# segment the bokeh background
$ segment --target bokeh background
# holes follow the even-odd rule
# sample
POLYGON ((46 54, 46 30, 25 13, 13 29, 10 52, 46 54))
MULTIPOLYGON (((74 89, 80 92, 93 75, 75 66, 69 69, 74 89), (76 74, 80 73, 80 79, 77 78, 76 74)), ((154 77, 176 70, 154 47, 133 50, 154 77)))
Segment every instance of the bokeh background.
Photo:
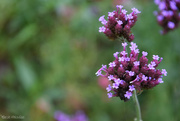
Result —
MULTIPOLYGON (((147 51, 150 59, 154 53, 165 59, 159 64, 159 69, 165 68, 168 72, 168 76, 163 78, 165 83, 161 84, 150 90, 144 92, 138 96, 141 107, 143 121, 179 121, 180 119, 180 38, 180 28, 170 32, 165 35, 160 35, 161 28, 157 23, 153 11, 158 9, 152 0, 87 0, 0 0, 0 90, 0 115, 7 115, 24 116, 24 121, 54 121, 54 112, 60 110, 69 115, 73 115, 78 110, 84 111, 87 115, 90 121, 132 121, 136 115, 134 104, 132 98, 129 102, 124 102, 117 98, 108 99, 105 88, 107 79, 95 77, 95 73, 101 66, 101 64, 106 64, 114 60, 113 53, 122 50, 120 41, 111 41, 103 34, 98 32, 99 27, 102 26, 98 19, 102 14, 107 16, 107 12, 115 10, 117 4, 122 4, 130 13, 132 6, 137 8, 142 12, 138 16, 138 20, 132 30, 135 36, 134 42, 138 44, 140 51, 147 51)), ((0 116, 0 121, 3 120, 0 116)))

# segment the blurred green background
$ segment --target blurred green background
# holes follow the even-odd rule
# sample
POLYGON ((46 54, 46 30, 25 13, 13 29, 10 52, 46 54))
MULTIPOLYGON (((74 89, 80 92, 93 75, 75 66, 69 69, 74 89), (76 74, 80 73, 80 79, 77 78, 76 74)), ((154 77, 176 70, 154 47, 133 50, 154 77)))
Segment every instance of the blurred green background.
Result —
MULTIPOLYGON (((137 43, 141 52, 144 50, 148 52, 148 58, 151 58, 153 54, 158 55, 164 59, 159 66, 159 70, 164 68, 168 71, 168 76, 163 78, 165 83, 161 84, 150 90, 144 92, 138 96, 141 107, 143 121, 180 121, 180 81, 179 77, 180 73, 180 28, 170 32, 166 35, 160 35, 161 28, 157 23, 153 11, 157 10, 157 7, 152 0, 119 0, 115 1, 111 0, 0 0, 0 90, 0 116, 4 115, 24 116, 24 121, 54 121, 53 115, 55 111, 60 110, 72 116, 78 110, 83 110, 89 118, 89 121, 132 121, 136 115, 134 104, 132 99, 126 103, 117 98, 108 99, 106 91, 102 82, 107 80, 96 77, 95 73, 101 66, 101 64, 107 64, 114 60, 113 53, 122 50, 121 43, 117 41, 113 42, 107 39, 105 35, 98 32, 99 27, 102 26, 98 19, 101 15, 107 15, 108 11, 116 10, 116 4, 122 4, 130 13, 132 6, 137 8, 142 12, 138 16, 138 21, 132 30, 135 36, 134 42, 137 43)), ((3 120, 1 116, 0 121, 3 120)))

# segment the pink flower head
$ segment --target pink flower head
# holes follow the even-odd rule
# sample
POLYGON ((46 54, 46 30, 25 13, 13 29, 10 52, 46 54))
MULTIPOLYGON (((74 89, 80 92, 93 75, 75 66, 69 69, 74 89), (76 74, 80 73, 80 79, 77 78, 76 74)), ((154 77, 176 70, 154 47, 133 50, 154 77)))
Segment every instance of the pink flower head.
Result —
POLYGON ((135 8, 131 9, 134 11, 132 13, 128 14, 127 15, 127 11, 125 9, 121 9, 124 7, 121 5, 117 5, 117 11, 109 12, 108 11, 108 15, 107 19, 109 20, 105 20, 104 15, 99 18, 99 20, 103 25, 103 27, 99 27, 99 32, 103 32, 108 38, 114 40, 118 38, 123 38, 129 42, 133 41, 134 40, 134 36, 131 31, 131 29, 135 24, 137 20, 137 14, 141 12, 139 11, 135 8))
MULTIPOLYGON (((163 58, 159 59, 159 56, 155 55, 153 57, 154 61, 153 59, 148 65, 147 52, 142 52, 143 55, 139 58, 135 51, 138 49, 136 43, 131 43, 130 49, 131 49, 130 55, 126 50, 126 48, 122 49, 124 50, 115 54, 115 60, 109 64, 109 68, 103 67, 99 70, 98 69, 98 75, 108 78, 109 80, 112 84, 112 86, 109 85, 106 89, 108 92, 108 97, 120 97, 121 100, 128 101, 132 95, 132 91, 136 89, 140 91, 146 89, 150 89, 161 83, 163 83, 162 79, 162 75, 167 76, 167 73, 165 69, 161 69, 163 70, 161 71, 158 69, 156 69, 162 60, 162 59, 163 58), (104 71, 105 73, 104 75, 100 72, 99 71, 104 71)), ((127 46, 127 43, 122 43, 123 47, 127 46)))

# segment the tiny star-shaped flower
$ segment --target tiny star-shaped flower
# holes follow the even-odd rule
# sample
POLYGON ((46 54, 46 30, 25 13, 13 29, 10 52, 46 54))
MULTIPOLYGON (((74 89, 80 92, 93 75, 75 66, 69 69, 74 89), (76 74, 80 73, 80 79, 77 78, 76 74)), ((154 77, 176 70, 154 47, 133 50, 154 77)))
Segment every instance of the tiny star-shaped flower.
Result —
POLYGON ((125 61, 130 61, 130 59, 131 58, 127 57, 126 56, 125 61))
POLYGON ((155 60, 159 60, 159 56, 157 55, 153 55, 153 59, 155 60))
POLYGON ((143 56, 147 56, 149 54, 147 52, 143 51, 142 52, 143 56))
POLYGON ((121 53, 123 56, 127 55, 126 51, 122 51, 121 53))
POLYGON ((114 12, 108 12, 108 16, 112 17, 116 14, 114 12))
POLYGON ((166 69, 162 69, 162 74, 164 74, 164 76, 167 76, 167 72, 166 69))
POLYGON ((132 76, 134 76, 134 72, 133 71, 129 71, 129 75, 132 76))
POLYGON ((102 74, 101 70, 99 70, 96 72, 96 76, 101 76, 102 74))
POLYGON ((109 65, 109 67, 115 67, 116 65, 116 63, 114 62, 110 62, 109 65))
POLYGON ((117 58, 119 53, 120 52, 116 52, 113 54, 115 58, 117 58))
POLYGON ((111 86, 115 89, 118 89, 119 88, 119 84, 117 83, 113 83, 113 86, 111 86))
POLYGON ((134 85, 130 85, 129 88, 130 92, 131 91, 135 90, 134 85))
POLYGON ((113 80, 114 80, 114 76, 113 75, 109 75, 108 78, 110 81, 113 80))
POLYGON ((127 17, 129 19, 133 19, 133 18, 132 14, 128 14, 127 17))
POLYGON ((132 95, 132 93, 128 91, 126 91, 126 94, 124 96, 129 99, 130 99, 130 98, 132 95))
POLYGON ((160 83, 164 83, 164 82, 161 77, 160 79, 159 77, 158 82, 160 83))
POLYGON ((134 51, 136 54, 139 53, 139 49, 135 49, 134 51))
POLYGON ((140 61, 136 61, 132 63, 134 63, 134 66, 139 66, 140 65, 140 61))
POLYGON ((123 14, 126 14, 127 12, 124 8, 122 11, 123 14))
POLYGON ((137 10, 139 9, 134 8, 130 9, 136 14, 141 13, 141 11, 137 10))
POLYGON ((122 9, 124 7, 121 5, 116 5, 116 7, 122 9))
POLYGON ((104 25, 108 24, 107 23, 107 21, 104 19, 104 20, 100 22, 104 25))
POLYGON ((148 77, 147 78, 144 74, 142 77, 143 82, 144 81, 147 81, 148 77))
POLYGON ((122 25, 124 23, 120 20, 119 20, 116 22, 120 25, 122 25))
POLYGON ((131 46, 129 47, 131 50, 131 51, 136 49, 137 47, 136 43, 131 42, 131 46))
POLYGON ((101 27, 99 27, 99 32, 105 32, 106 28, 103 26, 101 27))
POLYGON ((152 66, 156 66, 156 63, 152 61, 151 64, 152 66))
POLYGON ((125 60, 125 58, 123 57, 119 57, 119 62, 121 62, 125 60))
POLYGON ((128 44, 125 42, 121 44, 123 45, 122 46, 125 48, 128 44))
POLYGON ((107 69, 107 65, 103 65, 102 63, 102 69, 101 67, 102 70, 107 69))
POLYGON ((155 69, 153 65, 149 64, 148 65, 149 69, 155 70, 153 69, 155 69))
POLYGON ((112 88, 110 84, 109 84, 107 88, 106 87, 107 92, 110 92, 112 88))
POLYGON ((108 97, 109 98, 110 98, 114 95, 112 94, 114 93, 111 92, 107 93, 108 97))
POLYGON ((99 20, 100 21, 106 20, 104 19, 105 15, 104 15, 100 17, 99 20))

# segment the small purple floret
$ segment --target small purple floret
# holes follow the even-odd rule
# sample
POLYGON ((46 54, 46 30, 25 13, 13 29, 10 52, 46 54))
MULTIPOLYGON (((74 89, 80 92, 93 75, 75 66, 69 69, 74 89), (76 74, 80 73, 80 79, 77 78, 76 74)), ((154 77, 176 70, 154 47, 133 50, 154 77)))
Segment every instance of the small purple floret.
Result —
POLYGON ((175 25, 174 23, 170 21, 169 23, 168 21, 168 26, 171 30, 172 29, 176 26, 175 25))
POLYGON ((130 85, 129 88, 130 91, 134 91, 135 90, 134 85, 130 85))
POLYGON ((131 99, 130 98, 132 95, 132 93, 128 91, 127 91, 125 95, 124 95, 127 99, 131 99))

